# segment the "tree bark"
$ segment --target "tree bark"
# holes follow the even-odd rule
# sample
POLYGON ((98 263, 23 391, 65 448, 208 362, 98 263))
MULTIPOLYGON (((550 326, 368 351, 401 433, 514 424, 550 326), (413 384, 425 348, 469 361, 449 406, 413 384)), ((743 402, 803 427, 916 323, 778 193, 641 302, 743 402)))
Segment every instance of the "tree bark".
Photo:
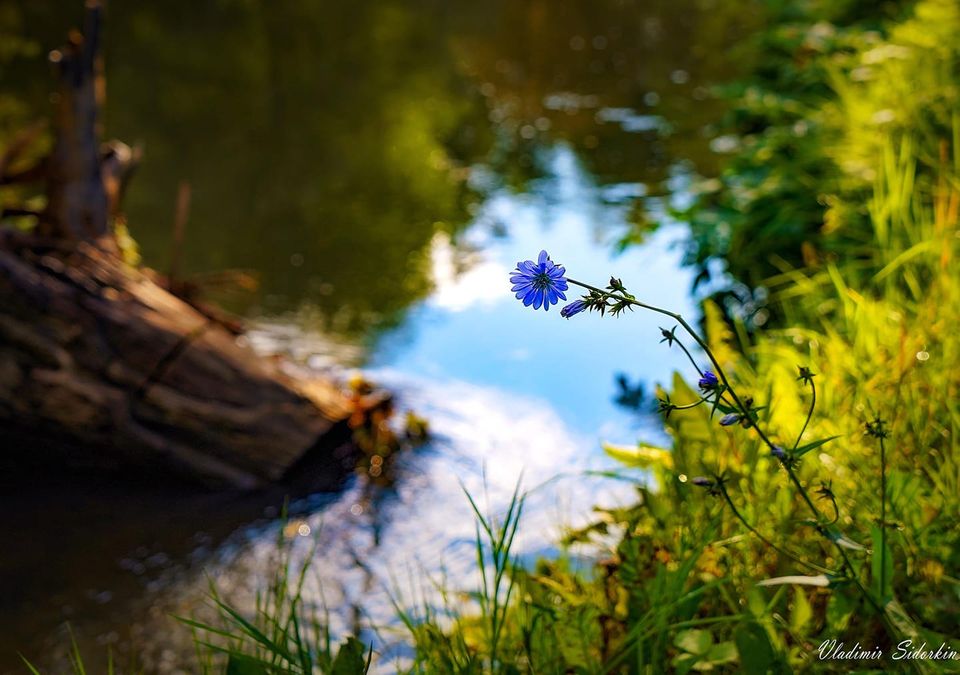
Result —
POLYGON ((46 449, 67 457, 70 464, 112 468, 135 466, 170 469, 210 483, 249 487, 280 479, 290 467, 339 424, 343 428, 352 411, 347 397, 331 381, 299 381, 284 373, 277 362, 259 357, 228 331, 111 254, 82 243, 65 256, 23 245, 8 237, 0 241, 0 416, 6 434, 36 443, 38 447, 17 447, 5 442, 4 453, 32 453, 46 449))
POLYGON ((59 85, 55 123, 56 133, 55 144, 47 166, 48 203, 41 233, 50 236, 80 240, 96 240, 108 234, 110 208, 101 171, 101 164, 99 112, 104 94, 103 66, 100 51, 102 23, 102 8, 98 0, 87 0, 84 33, 71 32, 66 47, 51 53, 51 60, 58 69, 59 85))
MULTIPOLYGON (((118 256, 111 229, 126 182, 139 156, 118 141, 102 147, 98 119, 103 89, 100 43, 102 10, 98 1, 89 0, 84 35, 72 34, 66 47, 53 55, 60 81, 52 154, 32 172, 20 173, 19 180, 46 176, 48 204, 33 235, 0 230, 0 420, 5 436, 0 455, 3 465, 16 465, 18 457, 102 468, 168 469, 214 484, 250 487, 277 480, 327 436, 344 431, 356 408, 333 382, 292 379, 277 362, 257 356, 209 312, 176 296, 158 283, 159 275, 130 267, 118 256)), ((0 169, 4 182, 12 182, 4 160, 0 169)), ((22 149, 18 147, 3 155, 7 160, 22 149)))

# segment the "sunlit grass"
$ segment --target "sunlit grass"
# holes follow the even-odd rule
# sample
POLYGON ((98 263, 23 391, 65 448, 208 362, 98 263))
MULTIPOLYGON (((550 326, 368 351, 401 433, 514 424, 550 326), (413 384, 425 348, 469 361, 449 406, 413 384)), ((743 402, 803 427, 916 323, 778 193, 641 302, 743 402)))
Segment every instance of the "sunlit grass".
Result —
POLYGON ((215 582, 211 580, 209 597, 217 616, 216 620, 202 621, 187 617, 177 617, 178 621, 193 631, 198 671, 207 674, 219 673, 251 675, 265 674, 306 675, 313 673, 365 673, 369 670, 373 656, 372 650, 354 636, 348 636, 338 644, 331 635, 328 617, 316 604, 304 601, 304 586, 315 552, 313 548, 298 568, 291 563, 292 546, 284 541, 281 527, 277 548, 282 553, 274 568, 274 576, 265 590, 257 589, 253 616, 246 615, 221 597, 215 582))

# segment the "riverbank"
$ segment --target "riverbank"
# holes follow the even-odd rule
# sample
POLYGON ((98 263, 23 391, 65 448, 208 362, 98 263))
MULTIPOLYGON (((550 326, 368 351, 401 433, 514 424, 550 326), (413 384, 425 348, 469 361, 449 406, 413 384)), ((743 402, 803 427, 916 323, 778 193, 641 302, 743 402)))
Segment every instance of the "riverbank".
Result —
MULTIPOLYGON (((692 223, 691 259, 707 268, 722 260, 737 285, 708 302, 703 326, 714 355, 758 408, 756 423, 741 425, 736 409, 724 427, 708 406, 679 410, 701 399, 690 367, 658 393, 671 437, 668 451, 620 448, 613 453, 628 464, 648 469, 653 479, 638 484, 639 500, 631 507, 604 511, 594 525, 571 533, 565 543, 589 543, 599 563, 588 572, 572 569, 567 555, 517 570, 500 563, 515 585, 509 597, 489 596, 445 633, 440 621, 421 622, 416 629, 417 663, 428 671, 508 668, 534 672, 656 669, 768 671, 846 669, 846 663, 821 663, 815 646, 827 638, 876 647, 875 667, 890 667, 894 646, 903 642, 956 645, 958 497, 958 411, 960 348, 954 332, 960 297, 957 226, 958 129, 955 93, 958 53, 934 36, 960 27, 960 15, 951 3, 927 1, 900 7, 893 17, 840 16, 784 10, 756 41, 762 50, 755 76, 730 84, 730 156, 720 177, 705 180, 695 201, 678 215, 692 223), (819 522, 804 521, 802 496, 788 478, 793 474, 815 499, 819 522), (771 451, 751 427, 756 426, 788 450, 771 451), (839 548, 822 548, 823 534, 839 548)), ((950 662, 929 659, 911 664, 922 672, 952 667, 950 662)))

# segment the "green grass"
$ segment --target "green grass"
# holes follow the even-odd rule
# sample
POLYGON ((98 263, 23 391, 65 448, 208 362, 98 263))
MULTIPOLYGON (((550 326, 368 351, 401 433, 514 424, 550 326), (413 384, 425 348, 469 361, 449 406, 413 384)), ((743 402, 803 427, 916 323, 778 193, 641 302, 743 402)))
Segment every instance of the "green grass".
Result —
POLYGON ((369 670, 373 656, 372 650, 356 638, 348 635, 338 646, 333 640, 326 615, 315 604, 304 601, 303 590, 315 551, 311 551, 300 568, 293 568, 290 560, 291 546, 282 541, 282 528, 277 548, 283 553, 275 568, 274 577, 265 590, 257 590, 253 616, 246 616, 221 598, 214 582, 210 582, 210 599, 218 620, 206 622, 187 617, 175 617, 194 632, 198 671, 205 674, 224 673, 231 675, 306 675, 314 673, 352 674, 365 673, 369 670))

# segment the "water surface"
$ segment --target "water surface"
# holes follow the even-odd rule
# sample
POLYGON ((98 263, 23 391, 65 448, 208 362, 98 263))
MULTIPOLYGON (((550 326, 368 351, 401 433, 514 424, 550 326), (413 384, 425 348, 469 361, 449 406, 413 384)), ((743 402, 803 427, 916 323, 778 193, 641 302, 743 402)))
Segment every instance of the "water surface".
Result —
MULTIPOLYGON (((346 377, 352 367, 396 392, 399 403, 430 420, 431 442, 403 457, 392 489, 378 490, 352 476, 247 494, 204 494, 140 480, 2 477, 3 556, 0 560, 0 671, 17 670, 16 650, 62 665, 68 621, 91 658, 132 644, 151 671, 172 672, 189 662, 189 635, 168 617, 200 611, 209 576, 240 606, 247 606, 276 558, 283 500, 289 496, 294 555, 315 559, 308 601, 329 606, 335 630, 360 628, 386 652, 398 654, 389 589, 410 593, 409 579, 445 578, 454 589, 476 584, 472 545, 474 527, 464 487, 495 513, 504 507, 520 477, 531 491, 517 551, 527 559, 553 554, 562 527, 588 519, 592 506, 631 500, 630 485, 588 475, 612 464, 600 450, 600 441, 662 440, 662 432, 643 401, 682 363, 658 344, 660 317, 632 313, 616 321, 531 311, 513 300, 506 277, 515 264, 546 248, 575 278, 602 285, 611 274, 622 278, 637 296, 695 317, 690 273, 681 266, 684 231, 664 215, 693 170, 709 174, 716 161, 707 150, 711 122, 719 113, 708 86, 726 75, 715 56, 747 28, 736 7, 704 2, 491 2, 191 2, 110 3, 107 36, 107 134, 143 143, 146 158, 127 196, 128 223, 146 263, 178 274, 253 323, 248 340, 265 353, 286 353, 302 367, 346 377), (187 185, 191 195, 185 242, 180 250, 171 243, 178 186, 187 185), (642 242, 617 253, 622 240, 642 242)), ((0 37, 18 36, 0 56, 0 143, 27 120, 45 114, 50 82, 42 56, 78 17, 77 2, 0 2, 0 37)), ((5 191, 0 199, 30 197, 5 191)))

